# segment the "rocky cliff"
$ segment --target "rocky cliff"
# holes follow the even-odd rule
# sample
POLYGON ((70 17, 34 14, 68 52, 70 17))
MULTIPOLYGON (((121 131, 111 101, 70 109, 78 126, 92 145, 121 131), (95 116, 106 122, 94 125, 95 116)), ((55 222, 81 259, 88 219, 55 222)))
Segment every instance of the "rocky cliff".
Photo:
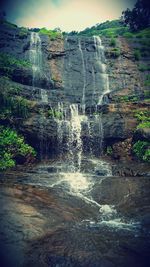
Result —
POLYGON ((101 142, 105 151, 109 145, 113 150, 113 155, 115 159, 126 158, 131 159, 131 146, 133 134, 137 124, 137 120, 134 115, 136 110, 146 111, 149 105, 143 98, 145 88, 133 53, 133 49, 130 43, 124 37, 117 37, 117 47, 113 48, 110 43, 110 39, 105 37, 101 39, 98 37, 81 37, 75 36, 59 37, 52 40, 47 35, 39 34, 40 41, 32 40, 31 32, 21 28, 13 27, 8 24, 0 25, 1 39, 0 53, 9 55, 20 60, 26 61, 30 64, 26 66, 14 64, 10 74, 7 69, 0 65, 0 72, 2 76, 9 76, 11 83, 21 88, 21 96, 30 101, 30 110, 28 116, 22 119, 16 117, 13 122, 25 136, 29 143, 44 154, 48 154, 59 150, 60 146, 59 140, 61 135, 62 143, 67 142, 63 121, 67 121, 70 115, 70 104, 78 104, 78 113, 88 117, 81 122, 82 127, 81 134, 85 151, 90 150, 88 143, 97 154, 100 149, 101 142), (42 55, 42 59, 39 66, 40 71, 35 70, 33 53, 39 46, 39 41, 42 55))

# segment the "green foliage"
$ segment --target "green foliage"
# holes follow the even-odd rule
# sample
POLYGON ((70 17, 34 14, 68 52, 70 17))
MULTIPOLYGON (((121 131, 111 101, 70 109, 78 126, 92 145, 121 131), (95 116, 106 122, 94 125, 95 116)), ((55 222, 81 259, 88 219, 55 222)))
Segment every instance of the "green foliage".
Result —
MULTIPOLYGON (((144 93, 145 100, 149 99, 150 97, 150 90, 145 90, 144 93)), ((148 85, 150 86, 150 82, 148 85)))
POLYGON ((107 57, 112 58, 118 58, 121 54, 120 48, 114 48, 110 49, 105 52, 107 57))
MULTIPOLYGON (((97 24, 94 26, 90 28, 86 28, 86 29, 78 33, 76 31, 74 34, 89 36, 92 36, 97 35, 109 37, 109 38, 116 37, 119 35, 123 35, 127 30, 128 32, 128 28, 122 25, 120 20, 113 20, 111 21, 107 21, 103 23, 99 24, 97 24)), ((71 35, 73 35, 72 32, 68 34, 71 35)))
POLYGON ((3 53, 1 51, 0 56, 0 72, 4 75, 9 76, 7 77, 11 77, 12 74, 14 69, 18 67, 25 67, 29 68, 31 65, 31 63, 25 60, 18 59, 13 56, 9 54, 3 53))
POLYGON ((135 118, 137 118, 138 122, 143 122, 150 121, 149 114, 150 116, 150 112, 148 111, 136 111, 135 114, 135 118))
POLYGON ((30 156, 34 157, 36 156, 36 152, 35 151, 32 147, 25 143, 24 138, 24 137, 17 134, 17 132, 7 127, 1 126, 0 127, 0 170, 4 170, 11 167, 14 167, 16 163, 15 160, 16 157, 21 156, 27 158, 30 156))
POLYGON ((125 32, 123 35, 124 37, 129 38, 133 38, 134 34, 133 36, 133 33, 129 32, 125 32))
MULTIPOLYGON (((149 87, 150 85, 150 75, 149 73, 146 77, 146 79, 144 83, 144 87, 145 86, 149 87)), ((144 92, 146 94, 144 95, 150 97, 150 91, 149 90, 144 92)))
POLYGON ((45 28, 41 28, 43 29, 40 29, 39 33, 43 34, 48 35, 51 40, 54 40, 58 38, 62 38, 62 35, 60 31, 53 30, 49 30, 45 28))
POLYGON ((141 57, 141 55, 140 50, 136 49, 135 51, 134 49, 134 54, 135 60, 139 61, 141 57))
POLYGON ((139 123, 137 127, 137 129, 142 128, 150 128, 150 112, 148 111, 136 111, 135 116, 137 119, 139 123))
POLYGON ((145 71, 149 71, 150 70, 150 66, 143 64, 139 64, 138 69, 140 70, 138 71, 144 72, 145 71))
POLYGON ((122 103, 127 102, 136 102, 140 100, 138 99, 140 99, 138 95, 128 95, 130 96, 126 95, 124 95, 119 97, 118 98, 119 103, 120 102, 124 102, 122 103))
POLYGON ((116 39, 115 38, 111 38, 110 42, 110 46, 116 47, 116 39))
POLYGON ((137 126, 137 129, 144 128, 150 128, 150 121, 146 121, 141 123, 137 126))
POLYGON ((51 109, 49 110, 48 111, 48 115, 50 118, 54 118, 60 120, 63 118, 63 113, 55 109, 51 109))
POLYGON ((137 0, 137 1, 133 9, 131 11, 129 8, 126 10, 122 12, 122 18, 125 25, 129 26, 132 31, 136 31, 140 29, 145 29, 143 28, 149 27, 150 21, 150 9, 149 2, 146 0, 137 0))
POLYGON ((27 38, 28 34, 28 29, 23 27, 21 27, 18 34, 20 39, 22 39, 27 38))
POLYGON ((21 89, 20 86, 17 85, 9 80, 8 77, 1 77, 0 80, 0 119, 3 120, 7 120, 11 119, 15 117, 19 117, 24 118, 28 117, 30 106, 30 102, 26 99, 18 95, 21 93, 21 89))
POLYGON ((150 28, 149 27, 145 29, 135 33, 135 37, 138 38, 150 38, 150 28))
POLYGON ((137 157, 141 160, 148 162, 150 162, 150 142, 142 141, 138 140, 133 146, 133 151, 137 157))
POLYGON ((107 146, 106 153, 109 157, 110 156, 113 154, 113 150, 111 146, 107 146))

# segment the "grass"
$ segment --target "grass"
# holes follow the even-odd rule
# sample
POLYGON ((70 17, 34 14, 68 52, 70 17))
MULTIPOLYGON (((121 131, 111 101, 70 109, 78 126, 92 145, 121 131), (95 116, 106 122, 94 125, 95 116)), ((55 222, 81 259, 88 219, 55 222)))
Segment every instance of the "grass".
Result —
POLYGON ((139 71, 143 72, 148 71, 150 71, 150 66, 148 65, 143 64, 139 64, 139 66, 138 67, 139 71))
POLYGON ((10 80, 9 81, 8 77, 1 77, 0 80, 0 120, 3 121, 7 120, 9 121, 13 119, 14 118, 27 118, 29 114, 30 105, 30 101, 29 101, 25 98, 21 96, 21 87, 15 84, 10 80))
POLYGON ((105 52, 107 57, 112 58, 118 58, 119 57, 121 53, 120 48, 117 47, 115 48, 110 49, 105 52))
POLYGON ((30 62, 25 60, 19 59, 10 54, 2 53, 1 51, 0 56, 0 70, 1 74, 6 76, 11 77, 13 73, 13 70, 16 68, 23 67, 27 68, 31 67, 31 63, 30 62))
POLYGON ((53 30, 49 30, 45 28, 41 28, 43 29, 40 29, 39 33, 49 36, 50 39, 53 40, 57 39, 58 38, 62 38, 62 36, 61 32, 60 32, 53 30))
POLYGON ((133 151, 137 157, 141 160, 142 160, 146 162, 150 162, 150 142, 138 140, 133 146, 133 151))

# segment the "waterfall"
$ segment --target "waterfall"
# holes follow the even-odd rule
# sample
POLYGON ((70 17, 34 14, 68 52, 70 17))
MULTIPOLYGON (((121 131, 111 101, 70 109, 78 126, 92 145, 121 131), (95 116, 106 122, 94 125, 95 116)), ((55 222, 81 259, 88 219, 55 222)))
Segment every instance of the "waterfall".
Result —
POLYGON ((82 101, 81 103, 82 107, 82 111, 84 115, 85 113, 85 95, 86 81, 86 72, 84 58, 82 49, 81 45, 81 41, 79 38, 79 44, 78 42, 79 49, 81 56, 82 65, 83 77, 83 86, 82 101))
MULTIPOLYGON (((38 81, 41 76, 41 73, 43 76, 43 63, 42 54, 41 39, 38 32, 31 32, 30 45, 29 55, 30 61, 32 65, 32 80, 33 92, 36 86, 37 88, 38 86, 38 98, 44 105, 44 103, 48 103, 48 98, 47 91, 39 86, 38 85, 38 81)), ((39 135, 40 143, 39 141, 40 154, 40 158, 43 159, 45 154, 47 153, 47 141, 45 136, 44 135, 45 130, 44 127, 46 126, 46 122, 44 114, 41 114, 39 118, 39 135)))
MULTIPOLYGON (((100 82, 99 87, 100 94, 96 107, 96 113, 97 111, 97 105, 101 105, 107 102, 107 94, 110 92, 109 87, 109 79, 108 75, 106 71, 106 67, 107 67, 105 62, 106 62, 104 51, 104 47, 102 45, 101 40, 99 36, 95 36, 93 37, 94 41, 94 45, 96 50, 95 53, 96 62, 98 63, 99 68, 99 72, 100 82)), ((99 140, 100 152, 102 155, 103 145, 104 132, 103 125, 103 121, 102 114, 98 115, 95 116, 95 120, 98 125, 99 129, 99 140)), ((94 70, 92 70, 93 82, 94 87, 93 94, 93 98, 94 100, 95 88, 95 75, 94 70)))
MULTIPOLYGON (((35 88, 37 81, 36 83, 36 79, 38 79, 42 71, 43 67, 42 53, 41 44, 41 39, 39 35, 39 33, 35 32, 31 32, 30 45, 30 51, 29 53, 30 61, 32 65, 32 83, 33 89, 35 88)), ((47 91, 43 89, 39 89, 39 96, 41 100, 43 103, 47 103, 48 102, 48 98, 47 91)))
POLYGON ((82 117, 83 116, 79 115, 78 106, 77 104, 74 104, 70 105, 71 116, 70 121, 69 138, 69 150, 71 157, 72 163, 71 165, 72 171, 76 171, 76 170, 80 172, 81 166, 82 152, 82 148, 81 131, 82 130, 81 127, 82 117))
POLYGON ((31 32, 30 47, 30 61, 32 65, 33 78, 32 82, 33 88, 35 85, 35 79, 40 72, 42 63, 42 59, 41 44, 41 40, 39 34, 35 32, 31 32))
POLYGON ((107 100, 103 98, 110 92, 109 87, 109 81, 108 74, 106 72, 106 66, 105 61, 106 61, 104 52, 104 48, 101 43, 101 40, 99 36, 94 36, 94 43, 96 51, 95 54, 96 59, 99 64, 101 73, 100 74, 101 80, 100 89, 101 94, 98 101, 98 105, 101 105, 107 100), (101 89, 102 89, 104 90, 101 91, 101 89))

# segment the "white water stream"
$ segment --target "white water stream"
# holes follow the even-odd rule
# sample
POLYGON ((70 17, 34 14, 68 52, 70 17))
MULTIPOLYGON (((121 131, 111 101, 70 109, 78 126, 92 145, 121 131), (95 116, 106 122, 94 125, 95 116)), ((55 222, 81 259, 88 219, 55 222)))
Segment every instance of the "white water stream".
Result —
POLYGON ((104 51, 104 47, 102 45, 101 40, 99 36, 94 36, 94 43, 96 50, 95 55, 96 59, 99 64, 100 70, 101 71, 100 74, 101 80, 100 89, 100 93, 101 93, 98 101, 98 105, 102 105, 105 99, 103 98, 110 92, 109 85, 109 79, 108 75, 106 71, 107 67, 105 63, 106 61, 104 51), (101 88, 102 86, 102 90, 101 92, 101 88))
POLYGON ((79 42, 78 46, 79 44, 79 49, 81 56, 82 65, 83 77, 83 86, 82 101, 82 111, 84 115, 85 113, 85 106, 86 108, 85 101, 85 96, 86 82, 86 73, 85 64, 84 57, 81 44, 81 40, 79 38, 79 42))
MULTIPOLYGON (((35 32, 31 32, 30 45, 30 49, 29 53, 30 61, 32 65, 32 70, 33 74, 32 78, 32 82, 33 90, 36 84, 36 78, 41 74, 43 66, 42 51, 41 43, 41 39, 39 35, 39 33, 35 32)), ((48 98, 47 91, 44 89, 40 88, 39 91, 39 96, 41 100, 43 103, 47 103, 48 102, 48 98)))

